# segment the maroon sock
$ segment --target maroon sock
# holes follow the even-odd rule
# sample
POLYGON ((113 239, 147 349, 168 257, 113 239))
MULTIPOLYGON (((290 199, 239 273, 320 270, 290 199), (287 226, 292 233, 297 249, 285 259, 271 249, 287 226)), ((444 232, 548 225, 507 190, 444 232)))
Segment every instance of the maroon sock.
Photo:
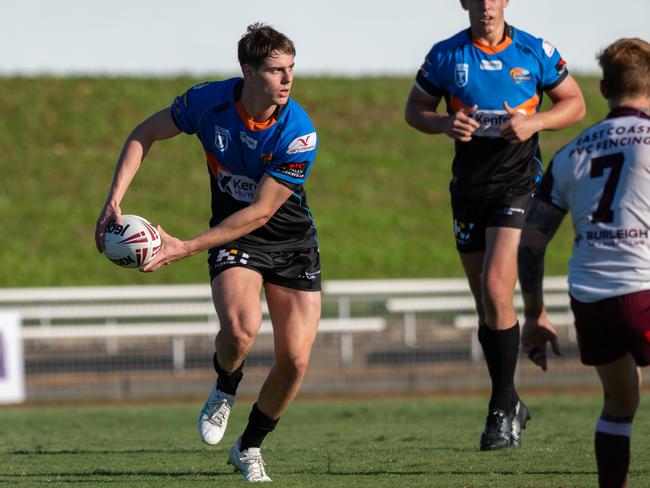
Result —
POLYGON ((618 435, 596 431, 595 438, 595 451, 598 468, 599 488, 625 488, 627 485, 628 472, 630 455, 630 436, 618 435))

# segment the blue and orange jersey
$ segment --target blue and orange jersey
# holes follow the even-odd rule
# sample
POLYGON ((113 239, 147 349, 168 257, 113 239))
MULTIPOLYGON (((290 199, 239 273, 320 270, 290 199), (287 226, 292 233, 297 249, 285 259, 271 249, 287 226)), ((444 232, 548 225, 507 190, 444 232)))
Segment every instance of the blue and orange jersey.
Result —
POLYGON ((243 81, 240 77, 196 85, 175 99, 171 107, 172 117, 179 129, 188 134, 195 134, 203 146, 210 176, 212 196, 212 216, 209 226, 215 226, 231 214, 250 204, 263 175, 267 174, 293 190, 293 194, 265 225, 232 243, 245 248, 264 250, 278 250, 317 247, 315 239, 316 234, 303 185, 306 181, 315 158, 318 142, 316 131, 306 112, 291 98, 286 105, 278 106, 272 118, 262 123, 252 121, 246 113, 240 100, 243 81))
POLYGON ((499 193, 505 191, 524 191, 539 179, 541 167, 537 136, 521 144, 510 145, 502 138, 499 126, 510 118, 503 102, 524 114, 531 115, 539 110, 544 92, 554 89, 568 76, 566 64, 555 47, 547 41, 506 25, 504 38, 497 46, 485 46, 472 37, 471 30, 467 29, 433 46, 416 76, 416 85, 424 92, 437 98, 445 98, 448 112, 452 114, 462 109, 478 106, 472 116, 481 124, 469 143, 457 142, 454 164, 454 183, 470 193, 499 193))

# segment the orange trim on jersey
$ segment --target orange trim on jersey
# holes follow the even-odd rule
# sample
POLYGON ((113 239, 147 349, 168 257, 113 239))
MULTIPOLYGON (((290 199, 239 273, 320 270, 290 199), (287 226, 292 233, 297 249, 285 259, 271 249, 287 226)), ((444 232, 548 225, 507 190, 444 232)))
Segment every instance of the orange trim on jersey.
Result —
POLYGON ((258 122, 253 120, 246 112, 240 99, 239 101, 236 102, 236 107, 240 117, 250 131, 260 131, 265 129, 273 125, 277 121, 273 116, 267 120, 263 122, 258 122))
POLYGON ((536 93, 535 95, 521 104, 513 108, 517 110, 524 110, 527 115, 532 115, 536 113, 540 101, 539 97, 536 93))
POLYGON ((207 163, 213 176, 216 177, 220 169, 224 170, 228 169, 224 167, 217 159, 215 155, 206 151, 205 153, 207 159, 207 163))
POLYGON ((449 107, 453 113, 459 112, 460 110, 465 109, 469 109, 470 107, 462 102, 460 99, 454 97, 450 97, 449 103, 449 107))
POLYGON ((504 50, 509 46, 510 46, 512 42, 512 38, 506 36, 499 44, 492 46, 484 44, 479 42, 478 39, 472 36, 472 42, 474 46, 482 51, 487 54, 495 54, 500 52, 504 50))

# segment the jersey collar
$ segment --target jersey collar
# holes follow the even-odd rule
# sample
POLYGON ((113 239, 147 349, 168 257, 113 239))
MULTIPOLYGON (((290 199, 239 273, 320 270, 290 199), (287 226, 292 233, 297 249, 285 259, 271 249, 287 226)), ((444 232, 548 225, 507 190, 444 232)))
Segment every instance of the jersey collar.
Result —
POLYGON ((624 106, 617 106, 607 115, 607 119, 614 118, 629 116, 635 116, 650 120, 650 115, 643 111, 636 108, 624 106))
POLYGON ((261 131, 273 125, 278 120, 279 120, 288 103, 284 105, 277 105, 272 117, 263 122, 255 122, 246 112, 241 101, 244 80, 242 79, 235 84, 233 92, 233 97, 237 111, 241 119, 249 130, 254 131, 261 131))
POLYGON ((507 48, 513 41, 514 35, 514 31, 513 27, 506 23, 505 26, 503 39, 495 46, 490 46, 480 43, 473 35, 470 28, 467 32, 474 46, 480 50, 487 54, 495 54, 501 52, 507 48))

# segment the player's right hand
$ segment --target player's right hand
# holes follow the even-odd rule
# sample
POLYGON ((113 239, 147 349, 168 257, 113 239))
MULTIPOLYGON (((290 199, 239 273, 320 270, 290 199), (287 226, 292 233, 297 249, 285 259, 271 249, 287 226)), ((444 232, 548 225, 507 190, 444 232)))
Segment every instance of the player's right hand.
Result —
POLYGON ((122 213, 119 205, 114 205, 107 203, 102 210, 97 220, 95 232, 95 240, 96 248, 100 254, 104 251, 104 239, 105 229, 108 223, 112 220, 121 225, 122 220, 122 213))
POLYGON ((470 115, 477 110, 478 106, 475 105, 470 108, 463 108, 454 114, 448 117, 445 132, 451 138, 464 142, 470 142, 472 135, 481 125, 470 115))
POLYGON ((527 354, 530 360, 544 371, 547 371, 547 343, 550 343, 552 351, 559 356, 561 355, 556 331, 554 327, 544 313, 541 317, 536 320, 527 318, 524 323, 521 334, 521 343, 523 351, 527 354))

